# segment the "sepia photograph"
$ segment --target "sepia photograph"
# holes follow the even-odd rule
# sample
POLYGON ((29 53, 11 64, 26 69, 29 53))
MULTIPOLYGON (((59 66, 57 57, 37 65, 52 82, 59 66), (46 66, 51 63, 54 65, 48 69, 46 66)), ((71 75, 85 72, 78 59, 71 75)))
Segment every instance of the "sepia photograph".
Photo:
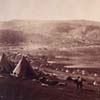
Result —
POLYGON ((100 0, 0 0, 0 100, 100 100, 100 0))

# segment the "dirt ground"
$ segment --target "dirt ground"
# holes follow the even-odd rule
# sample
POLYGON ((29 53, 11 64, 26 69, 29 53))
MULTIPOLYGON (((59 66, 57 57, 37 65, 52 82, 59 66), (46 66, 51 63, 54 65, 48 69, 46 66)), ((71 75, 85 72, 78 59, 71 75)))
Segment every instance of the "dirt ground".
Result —
POLYGON ((0 100, 100 100, 100 91, 93 89, 89 87, 90 88, 86 87, 83 87, 83 90, 81 92, 78 90, 76 90, 75 85, 70 82, 68 82, 67 86, 63 87, 64 86, 42 86, 40 82, 36 81, 26 80, 15 79, 9 78, 0 78, 0 100))

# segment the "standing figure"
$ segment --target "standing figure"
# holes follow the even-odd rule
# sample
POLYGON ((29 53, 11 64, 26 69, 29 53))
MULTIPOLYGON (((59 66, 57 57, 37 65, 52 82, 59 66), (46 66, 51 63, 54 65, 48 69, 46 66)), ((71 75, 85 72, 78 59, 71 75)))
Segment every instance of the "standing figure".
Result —
POLYGON ((81 77, 79 76, 78 75, 76 83, 77 87, 77 89, 82 89, 83 85, 83 81, 81 77))

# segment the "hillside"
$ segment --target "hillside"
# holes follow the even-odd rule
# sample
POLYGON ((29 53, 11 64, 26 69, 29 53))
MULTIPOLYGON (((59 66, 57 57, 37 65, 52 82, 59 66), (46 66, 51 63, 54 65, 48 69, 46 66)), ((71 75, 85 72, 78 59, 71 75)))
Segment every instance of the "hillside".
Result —
POLYGON ((5 31, 3 30, 15 31, 19 31, 27 37, 27 41, 28 43, 37 44, 45 45, 55 47, 62 47, 79 46, 95 45, 99 45, 100 43, 100 23, 98 22, 82 20, 63 21, 40 21, 18 20, 10 20, 12 21, 1 22, 0 25, 0 32, 2 35, 2 30, 5 31))

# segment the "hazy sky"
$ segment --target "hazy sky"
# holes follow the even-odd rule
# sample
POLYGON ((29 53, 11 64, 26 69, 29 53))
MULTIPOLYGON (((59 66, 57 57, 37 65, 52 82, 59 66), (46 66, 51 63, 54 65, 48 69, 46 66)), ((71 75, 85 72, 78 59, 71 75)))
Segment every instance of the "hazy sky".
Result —
POLYGON ((28 19, 39 20, 37 19, 42 20, 63 20, 76 19, 80 19, 95 20, 100 21, 100 0, 0 0, 0 20, 4 20, 19 19, 28 19))

